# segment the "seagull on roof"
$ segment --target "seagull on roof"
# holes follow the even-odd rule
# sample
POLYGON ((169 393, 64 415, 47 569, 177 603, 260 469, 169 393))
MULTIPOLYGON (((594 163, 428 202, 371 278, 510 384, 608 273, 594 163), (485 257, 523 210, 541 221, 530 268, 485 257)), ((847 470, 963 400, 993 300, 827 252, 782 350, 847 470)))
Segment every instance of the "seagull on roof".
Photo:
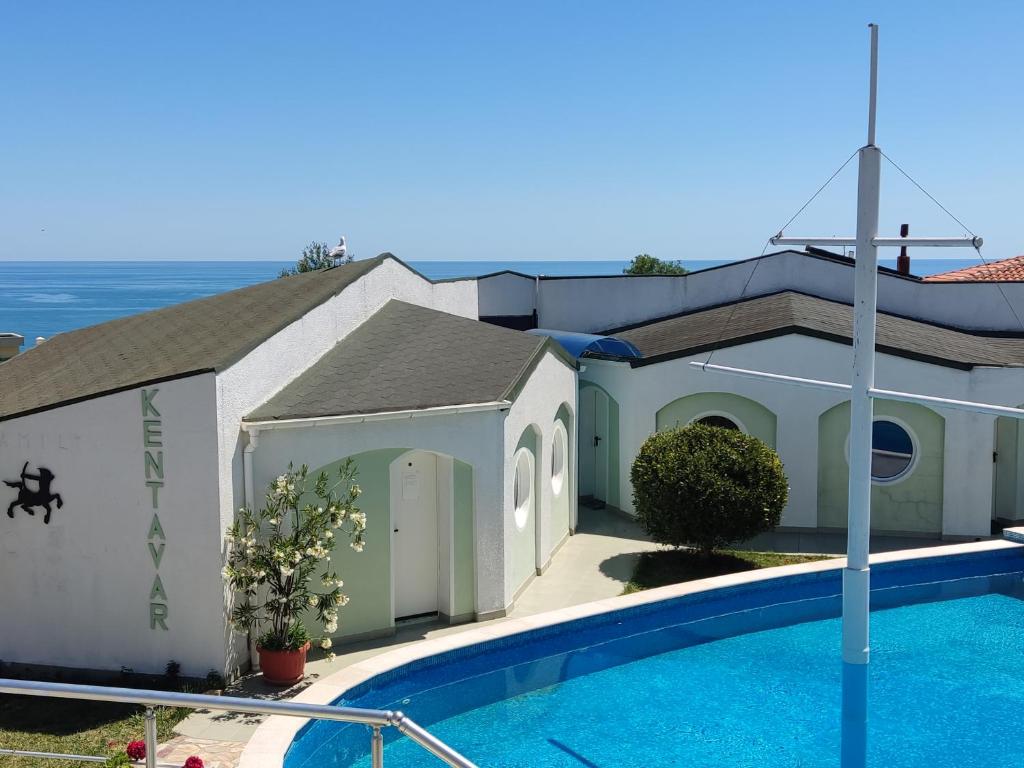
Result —
POLYGON ((330 256, 335 262, 344 261, 347 255, 347 248, 345 236, 341 236, 338 245, 333 248, 329 253, 330 256))

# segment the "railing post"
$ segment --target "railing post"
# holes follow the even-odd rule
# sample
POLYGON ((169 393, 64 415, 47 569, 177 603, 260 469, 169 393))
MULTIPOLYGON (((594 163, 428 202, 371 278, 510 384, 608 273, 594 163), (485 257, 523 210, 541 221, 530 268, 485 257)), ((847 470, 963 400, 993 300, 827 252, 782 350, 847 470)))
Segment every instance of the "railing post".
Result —
POLYGON ((146 768, 156 768, 157 736, 157 726, 155 710, 151 707, 147 707, 144 716, 144 732, 146 768))
POLYGON ((371 764, 372 768, 383 768, 383 749, 384 745, 382 732, 380 726, 374 726, 371 742, 371 764))

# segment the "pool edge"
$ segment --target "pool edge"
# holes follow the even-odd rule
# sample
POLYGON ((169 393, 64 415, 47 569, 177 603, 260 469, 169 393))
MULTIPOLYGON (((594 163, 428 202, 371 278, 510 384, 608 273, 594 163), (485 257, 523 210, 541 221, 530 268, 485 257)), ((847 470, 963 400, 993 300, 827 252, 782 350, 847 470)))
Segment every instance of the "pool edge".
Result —
MULTIPOLYGON (((376 676, 421 659, 479 643, 585 618, 701 592, 788 577, 842 569, 846 563, 845 556, 829 559, 742 572, 686 582, 581 604, 524 617, 510 618, 480 625, 459 633, 425 640, 366 659, 338 671, 311 685, 292 699, 296 702, 329 705, 355 686, 376 676)), ((273 716, 259 726, 242 753, 238 768, 283 768, 285 754, 297 734, 309 721, 303 718, 273 716)), ((1024 543, 1000 539, 981 541, 874 554, 869 558, 872 565, 943 557, 1024 547, 1024 543)))

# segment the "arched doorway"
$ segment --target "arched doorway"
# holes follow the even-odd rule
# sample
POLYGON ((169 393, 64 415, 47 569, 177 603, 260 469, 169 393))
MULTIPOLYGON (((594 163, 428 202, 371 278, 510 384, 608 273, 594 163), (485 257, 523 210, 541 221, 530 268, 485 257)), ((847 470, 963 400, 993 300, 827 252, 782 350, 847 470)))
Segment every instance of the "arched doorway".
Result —
POLYGON ((599 386, 583 383, 579 397, 579 496, 598 507, 606 503, 614 506, 618 504, 618 404, 599 386))

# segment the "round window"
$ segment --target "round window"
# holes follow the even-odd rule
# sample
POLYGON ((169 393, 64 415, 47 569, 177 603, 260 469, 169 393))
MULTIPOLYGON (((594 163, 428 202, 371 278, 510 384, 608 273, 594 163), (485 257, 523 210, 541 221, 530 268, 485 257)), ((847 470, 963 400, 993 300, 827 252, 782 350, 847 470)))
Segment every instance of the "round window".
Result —
POLYGON ((716 427, 733 430, 740 431, 739 426, 733 421, 726 416, 718 415, 708 415, 697 420, 696 423, 708 426, 716 427))
POLYGON ((515 469, 513 494, 514 514, 514 522, 519 530, 523 530, 528 522, 532 496, 532 463, 530 454, 525 448, 519 452, 516 462, 515 469))
POLYGON ((561 493, 565 481, 567 448, 567 432, 562 422, 558 421, 555 425, 552 447, 551 481, 553 493, 557 495, 561 493))
POLYGON ((871 473, 873 480, 884 481, 893 480, 905 474, 910 468, 914 458, 914 446, 913 441, 907 430, 895 422, 884 420, 877 420, 873 422, 871 473))

